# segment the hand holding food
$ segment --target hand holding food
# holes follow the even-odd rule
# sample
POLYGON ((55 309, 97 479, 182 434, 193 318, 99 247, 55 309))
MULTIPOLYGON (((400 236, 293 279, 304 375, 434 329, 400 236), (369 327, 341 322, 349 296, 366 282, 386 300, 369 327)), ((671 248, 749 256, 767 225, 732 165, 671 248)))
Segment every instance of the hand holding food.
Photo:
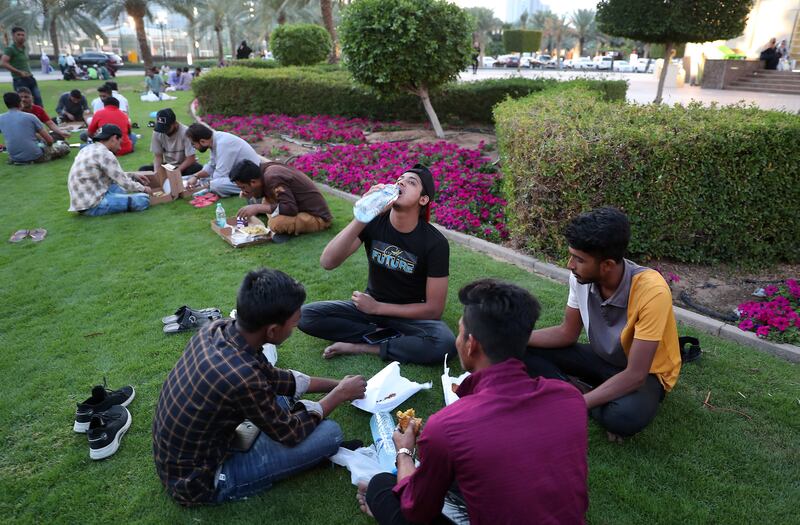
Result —
POLYGON ((422 418, 415 417, 415 410, 411 408, 404 412, 402 411, 397 411, 398 425, 400 430, 403 434, 413 420, 413 428, 415 436, 419 434, 423 422, 422 418))

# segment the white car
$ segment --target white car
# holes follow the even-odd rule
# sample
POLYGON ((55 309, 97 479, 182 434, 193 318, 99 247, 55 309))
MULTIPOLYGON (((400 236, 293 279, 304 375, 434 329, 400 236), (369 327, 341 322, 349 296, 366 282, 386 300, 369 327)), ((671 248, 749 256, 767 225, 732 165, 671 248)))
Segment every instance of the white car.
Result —
POLYGON ((656 60, 652 59, 638 58, 635 62, 631 64, 634 72, 652 73, 654 72, 656 60))
POLYGON ((493 67, 494 63, 497 61, 494 57, 488 56, 484 56, 483 59, 482 67, 493 67))
POLYGON ((591 58, 587 57, 582 57, 573 60, 572 65, 572 69, 587 70, 595 69, 595 63, 591 58))
POLYGON ((628 61, 622 60, 618 60, 613 62, 613 71, 618 72, 624 73, 628 73, 633 72, 633 67, 628 61))
POLYGON ((599 70, 603 70, 610 71, 612 67, 612 63, 613 61, 612 57, 604 56, 600 57, 594 57, 594 65, 595 65, 594 69, 599 70))

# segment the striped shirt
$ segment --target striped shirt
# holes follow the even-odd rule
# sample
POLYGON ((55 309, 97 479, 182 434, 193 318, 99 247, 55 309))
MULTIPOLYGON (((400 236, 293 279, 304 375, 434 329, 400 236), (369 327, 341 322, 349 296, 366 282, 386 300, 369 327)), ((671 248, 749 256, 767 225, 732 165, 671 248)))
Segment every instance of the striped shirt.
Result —
POLYGON ((80 150, 73 163, 68 176, 68 188, 70 196, 70 206, 69 211, 83 211, 94 207, 99 204, 111 185, 115 183, 128 192, 144 192, 144 186, 136 181, 123 171, 116 157, 104 144, 96 142, 80 150))
POLYGON ((215 494, 214 477, 226 458, 235 435, 235 427, 248 418, 270 438, 286 446, 295 446, 311 434, 322 419, 322 409, 318 403, 309 401, 296 402, 288 413, 277 402, 276 396, 300 397, 308 389, 310 378, 298 372, 274 368, 259 349, 251 347, 239 332, 234 320, 227 319, 214 322, 201 329, 189 342, 182 356, 168 376, 162 388, 153 424, 153 443, 156 471, 167 490, 180 504, 189 505, 213 502, 215 494))

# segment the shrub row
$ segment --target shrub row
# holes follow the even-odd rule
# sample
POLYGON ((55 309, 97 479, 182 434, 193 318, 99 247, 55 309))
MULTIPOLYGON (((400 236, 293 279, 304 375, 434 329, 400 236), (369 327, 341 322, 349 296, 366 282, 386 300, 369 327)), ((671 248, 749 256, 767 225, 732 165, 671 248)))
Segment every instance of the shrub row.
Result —
POLYGON ((495 110, 496 127, 503 165, 504 185, 511 238, 518 247, 563 260, 567 251, 562 233, 568 221, 579 212, 603 205, 615 205, 628 213, 632 227, 631 255, 640 258, 653 257, 704 263, 724 261, 758 265, 780 261, 800 262, 800 215, 797 211, 800 198, 800 165, 797 148, 800 141, 800 116, 743 106, 726 107, 631 105, 604 102, 597 94, 578 89, 503 102, 495 110))
POLYGON ((252 58, 248 59, 238 59, 230 62, 229 66, 234 67, 243 67, 259 69, 273 69, 281 67, 277 60, 265 60, 261 58, 252 58))
MULTIPOLYGON (((409 94, 390 98, 380 98, 367 88, 354 82, 347 71, 335 66, 320 65, 305 67, 285 67, 265 70, 249 68, 235 67, 214 70, 199 78, 193 85, 204 112, 227 115, 281 113, 290 115, 309 114, 337 115, 385 120, 423 121, 427 119, 418 97, 409 94)), ((492 107, 509 97, 517 98, 547 89, 579 85, 600 93, 605 100, 624 100, 627 86, 624 81, 580 80, 560 83, 554 80, 514 78, 449 84, 432 94, 432 102, 440 120, 453 124, 472 123, 489 125, 493 122, 492 107)))

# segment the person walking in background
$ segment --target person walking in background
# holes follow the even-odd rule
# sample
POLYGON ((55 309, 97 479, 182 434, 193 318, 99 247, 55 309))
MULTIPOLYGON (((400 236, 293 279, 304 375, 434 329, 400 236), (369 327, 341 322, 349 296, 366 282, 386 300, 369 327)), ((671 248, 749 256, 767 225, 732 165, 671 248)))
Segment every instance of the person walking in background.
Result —
POLYGON ((48 55, 42 51, 40 59, 41 65, 42 74, 45 75, 49 74, 52 70, 50 63, 50 60, 48 55))
POLYGON ((479 44, 475 43, 473 50, 472 59, 472 63, 473 75, 475 75, 479 66, 480 48, 479 44))
POLYGON ((44 106, 37 82, 31 71, 26 46, 26 33, 24 29, 18 26, 11 29, 13 42, 4 49, 2 56, 0 56, 0 66, 10 72, 12 77, 12 84, 15 91, 21 87, 26 87, 31 90, 34 97, 35 105, 44 106))

